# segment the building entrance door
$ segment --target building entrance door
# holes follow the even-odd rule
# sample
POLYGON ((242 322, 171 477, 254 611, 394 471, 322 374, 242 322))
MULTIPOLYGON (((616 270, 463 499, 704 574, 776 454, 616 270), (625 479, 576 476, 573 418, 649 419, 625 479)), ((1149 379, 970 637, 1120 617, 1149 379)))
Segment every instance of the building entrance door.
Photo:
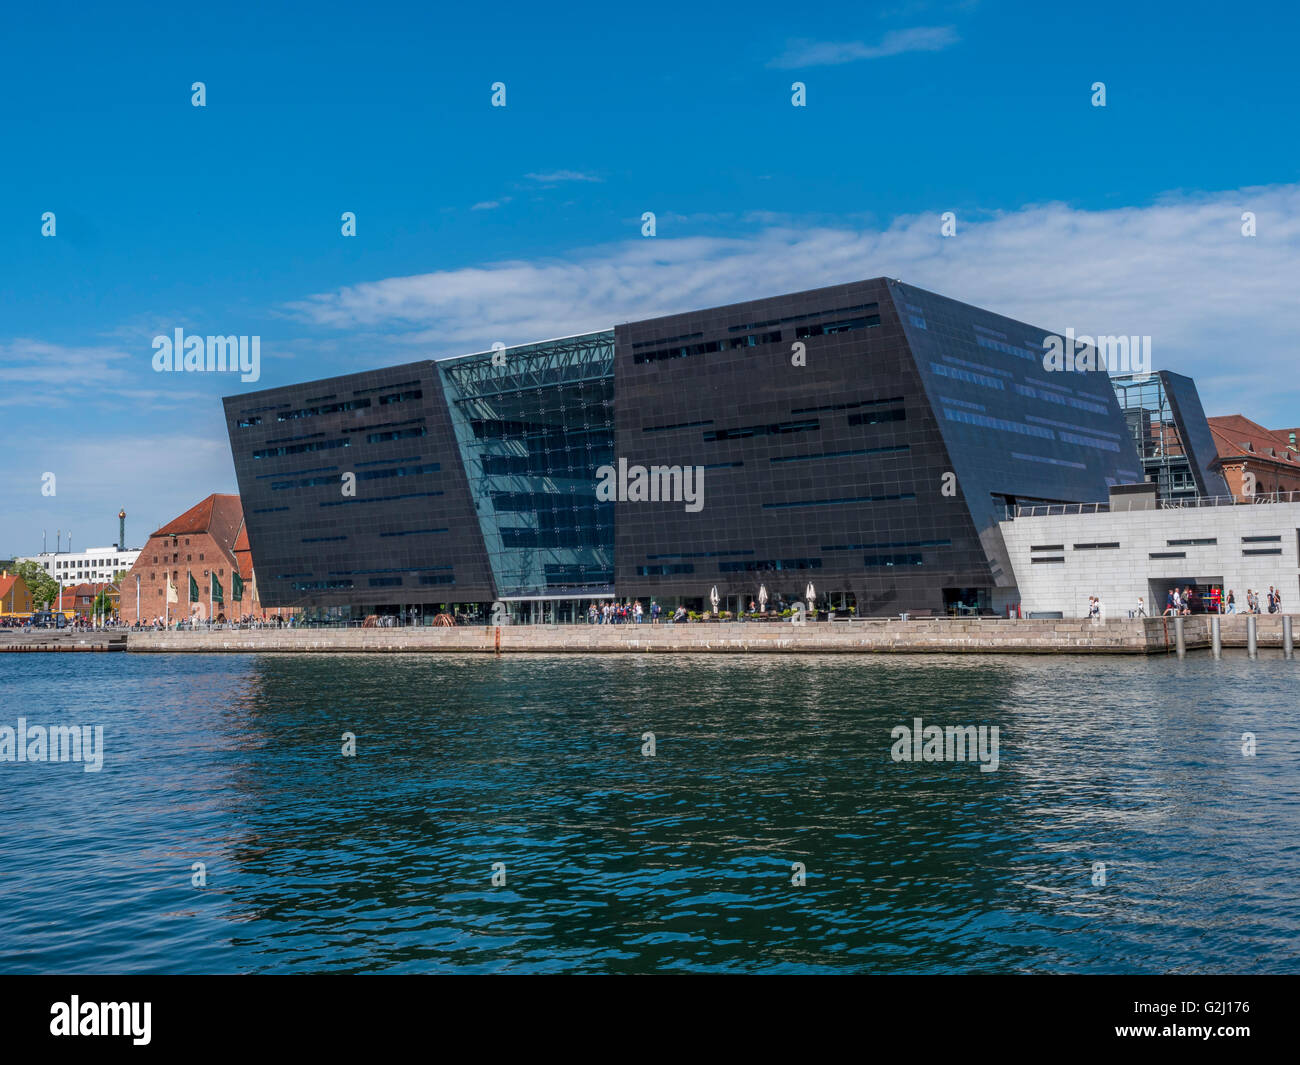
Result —
MULTIPOLYGON (((1189 586, 1193 589, 1192 613, 1208 613, 1212 611, 1212 594, 1215 588, 1219 589, 1221 600, 1226 602, 1226 590, 1221 576, 1188 577, 1148 579, 1149 599, 1147 606, 1147 616, 1161 616, 1167 610, 1169 593, 1175 589, 1184 594, 1189 586)), ((1238 612, 1244 608, 1244 600, 1238 600, 1238 612)))

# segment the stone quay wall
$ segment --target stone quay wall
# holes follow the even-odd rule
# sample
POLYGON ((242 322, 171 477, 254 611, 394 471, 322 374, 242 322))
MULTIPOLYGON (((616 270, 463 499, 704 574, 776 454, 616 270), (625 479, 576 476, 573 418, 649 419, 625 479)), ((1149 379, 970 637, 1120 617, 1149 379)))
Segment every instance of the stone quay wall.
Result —
MULTIPOLYGON (((1175 621, 1156 617, 1147 619, 1069 620, 977 618, 961 619, 880 619, 795 625, 788 623, 704 623, 669 625, 566 625, 387 628, 218 630, 129 633, 127 647, 131 652, 322 653, 715 653, 835 654, 844 653, 1171 654, 1175 648, 1175 621)), ((1185 646, 1189 650, 1210 648, 1210 618, 1198 615, 1183 620, 1185 646)), ((1259 648, 1282 648, 1281 615, 1256 617, 1259 648)), ((1222 643, 1227 648, 1247 647, 1245 615, 1221 618, 1222 643)))

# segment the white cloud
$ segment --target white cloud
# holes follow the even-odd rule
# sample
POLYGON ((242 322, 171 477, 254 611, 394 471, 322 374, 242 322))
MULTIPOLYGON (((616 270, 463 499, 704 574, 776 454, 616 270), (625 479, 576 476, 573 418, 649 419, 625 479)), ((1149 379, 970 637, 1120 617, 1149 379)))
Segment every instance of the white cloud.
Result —
POLYGON ((920 27, 886 32, 879 44, 869 45, 859 41, 839 42, 822 42, 800 39, 788 42, 786 51, 767 65, 777 68, 794 68, 843 64, 859 60, 883 58, 913 52, 930 52, 939 51, 958 42, 959 38, 953 26, 920 27))
POLYGON ((597 176, 571 170, 559 170, 543 173, 529 173, 524 176, 528 179, 543 184, 554 184, 564 182, 584 182, 599 183, 604 180, 597 176))
POLYGON ((1295 265, 1300 258, 1300 185, 1197 196, 1171 196, 1151 206, 1094 211, 1047 203, 978 219, 958 213, 958 236, 939 237, 939 213, 898 219, 885 230, 774 225, 741 236, 638 239, 601 246, 563 260, 513 261, 364 283, 311 297, 288 308, 298 318, 330 329, 386 331, 437 355, 484 350, 495 340, 512 343, 602 328, 619 322, 885 275, 1048 328, 1091 334, 1151 335, 1155 367, 1191 374, 1206 383, 1203 398, 1210 413, 1251 409, 1277 388, 1262 383, 1292 380, 1296 335, 1300 334, 1300 302, 1294 298, 1295 265), (1240 215, 1246 209, 1258 214, 1259 236, 1242 237, 1240 215))
POLYGON ((27 338, 16 338, 0 343, 0 364, 10 388, 0 395, 0 408, 43 406, 58 408, 93 406, 102 409, 124 408, 141 402, 154 412, 181 408, 195 402, 210 402, 213 395, 228 387, 228 382, 213 374, 172 375, 155 373, 152 364, 153 348, 141 339, 140 350, 133 352, 112 344, 70 345, 27 338))

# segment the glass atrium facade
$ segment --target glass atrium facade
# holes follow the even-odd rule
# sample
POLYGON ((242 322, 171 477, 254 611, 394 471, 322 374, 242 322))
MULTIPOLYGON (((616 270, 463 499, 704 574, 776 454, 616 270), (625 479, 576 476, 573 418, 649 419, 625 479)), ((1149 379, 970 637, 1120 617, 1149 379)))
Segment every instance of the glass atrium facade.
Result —
POLYGON ((611 596, 613 592, 614 505, 596 500, 593 488, 599 466, 614 464, 614 335, 612 329, 438 362, 461 456, 496 587, 501 600, 611 596))

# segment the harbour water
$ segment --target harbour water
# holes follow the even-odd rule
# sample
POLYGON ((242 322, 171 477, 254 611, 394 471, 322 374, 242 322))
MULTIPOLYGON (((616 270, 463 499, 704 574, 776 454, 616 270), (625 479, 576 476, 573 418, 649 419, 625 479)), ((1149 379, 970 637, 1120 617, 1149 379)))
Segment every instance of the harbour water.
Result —
POLYGON ((1170 658, 584 656, 0 655, 1 725, 103 725, 105 762, 98 773, 74 763, 0 761, 0 971, 65 973, 290 972, 1300 972, 1300 727, 1295 661, 1233 653, 1170 658), (919 718, 927 724, 999 727, 999 768, 991 773, 970 761, 893 761, 891 730, 919 718), (355 734, 355 757, 342 754, 344 732, 355 734))

